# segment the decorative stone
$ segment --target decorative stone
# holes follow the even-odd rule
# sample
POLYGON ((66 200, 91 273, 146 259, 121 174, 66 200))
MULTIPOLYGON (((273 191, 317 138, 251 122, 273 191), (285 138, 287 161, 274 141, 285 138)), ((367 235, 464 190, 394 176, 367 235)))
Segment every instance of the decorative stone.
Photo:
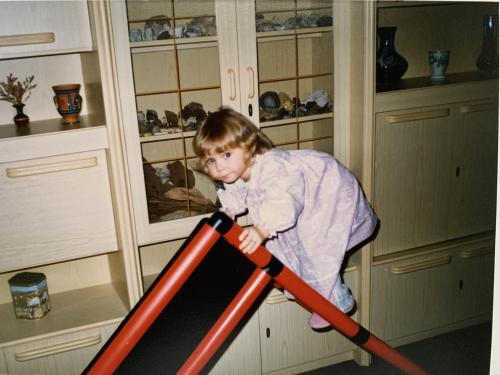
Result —
POLYGON ((280 101, 279 97, 277 93, 273 91, 268 91, 263 93, 260 97, 259 102, 261 108, 266 109, 276 109, 280 107, 280 101))
POLYGON ((143 40, 142 30, 135 28, 130 29, 129 40, 131 42, 138 42, 143 40))

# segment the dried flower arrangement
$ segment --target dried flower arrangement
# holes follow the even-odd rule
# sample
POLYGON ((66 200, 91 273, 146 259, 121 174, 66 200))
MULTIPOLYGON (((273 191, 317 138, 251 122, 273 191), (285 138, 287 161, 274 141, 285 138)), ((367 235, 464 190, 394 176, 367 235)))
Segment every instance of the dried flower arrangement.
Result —
POLYGON ((27 101, 31 95, 31 90, 35 88, 38 84, 33 84, 34 75, 25 78, 23 82, 18 81, 18 78, 14 76, 11 72, 7 77, 7 82, 0 82, 0 100, 7 101, 14 105, 19 104, 23 104, 23 96, 27 93, 28 95, 24 101, 27 101))

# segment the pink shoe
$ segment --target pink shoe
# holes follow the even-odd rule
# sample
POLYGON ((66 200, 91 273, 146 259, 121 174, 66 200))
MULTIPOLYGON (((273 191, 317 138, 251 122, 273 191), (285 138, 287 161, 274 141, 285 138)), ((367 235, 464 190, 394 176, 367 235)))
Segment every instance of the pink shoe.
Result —
POLYGON ((322 329, 326 328, 330 326, 330 323, 325 320, 315 313, 313 313, 309 319, 308 324, 309 322, 310 327, 314 329, 322 329))

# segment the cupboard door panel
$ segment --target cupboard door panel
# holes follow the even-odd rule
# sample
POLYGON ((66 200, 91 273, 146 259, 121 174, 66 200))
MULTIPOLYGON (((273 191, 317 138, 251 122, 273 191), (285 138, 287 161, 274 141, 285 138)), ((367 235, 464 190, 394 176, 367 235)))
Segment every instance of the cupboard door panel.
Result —
POLYGON ((93 328, 72 333, 58 335, 47 338, 10 346, 4 348, 8 371, 9 374, 26 374, 31 373, 45 375, 76 375, 82 372, 98 351, 111 335, 116 328, 118 324, 113 324, 97 328, 93 328))
POLYGON ((494 267, 494 244, 490 243, 477 246, 465 248, 456 255, 455 270, 456 274, 455 283, 457 294, 456 304, 454 306, 454 320, 458 322, 468 319, 478 317, 491 316, 492 311, 494 267))
POLYGON ((67 155, 0 164, 0 211, 4 213, 0 219, 0 271, 9 271, 47 263, 78 258, 117 250, 116 236, 105 152, 101 150, 67 155))
POLYGON ((410 260, 384 264, 375 266, 372 272, 373 291, 371 311, 373 333, 384 340, 393 340, 442 326, 450 323, 454 320, 449 308, 453 305, 456 286, 454 281, 450 254, 435 254, 410 260))
POLYGON ((92 43, 88 6, 86 1, 4 1, 2 5, 2 11, 0 15, 0 59, 27 56, 31 56, 68 52, 91 51, 92 43))
POLYGON ((454 215, 450 215, 450 236, 457 237, 495 230, 496 210, 497 154, 498 120, 498 110, 496 102, 479 102, 477 103, 465 103, 457 106, 457 134, 454 150, 456 163, 454 183, 452 191, 454 215))
POLYGON ((449 108, 445 107, 430 108, 384 113, 379 113, 376 118, 375 151, 375 177, 374 208, 380 220, 380 231, 374 243, 375 255, 381 255, 445 240, 447 239, 447 220, 450 215, 449 196, 450 182, 455 172, 452 161, 452 136, 454 130, 449 108))
POLYGON ((259 323, 257 312, 249 321, 243 329, 234 340, 229 347, 210 372, 211 375, 232 375, 236 374, 247 375, 261 374, 260 348, 259 345, 259 323))
MULTIPOLYGON (((355 349, 355 345, 334 330, 320 333, 312 330, 307 323, 310 313, 298 304, 287 300, 280 292, 272 291, 259 310, 262 365, 262 372, 265 373, 298 365, 355 349)), ((344 275, 346 283, 350 288, 356 299, 358 295, 357 280, 358 272, 346 272, 344 275)), ((356 319, 356 314, 352 317, 356 319)))

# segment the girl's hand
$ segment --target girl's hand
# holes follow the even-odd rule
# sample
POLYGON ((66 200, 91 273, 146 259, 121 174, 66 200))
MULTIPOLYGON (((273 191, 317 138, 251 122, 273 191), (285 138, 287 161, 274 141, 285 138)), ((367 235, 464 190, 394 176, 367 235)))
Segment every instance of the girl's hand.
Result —
POLYGON ((235 216, 232 210, 231 209, 226 207, 227 208, 222 208, 219 210, 228 216, 234 221, 235 220, 235 216))
POLYGON ((257 225, 249 228, 245 228, 239 237, 239 239, 241 242, 239 248, 244 253, 251 253, 255 251, 264 241, 268 236, 267 231, 260 226, 257 225))

